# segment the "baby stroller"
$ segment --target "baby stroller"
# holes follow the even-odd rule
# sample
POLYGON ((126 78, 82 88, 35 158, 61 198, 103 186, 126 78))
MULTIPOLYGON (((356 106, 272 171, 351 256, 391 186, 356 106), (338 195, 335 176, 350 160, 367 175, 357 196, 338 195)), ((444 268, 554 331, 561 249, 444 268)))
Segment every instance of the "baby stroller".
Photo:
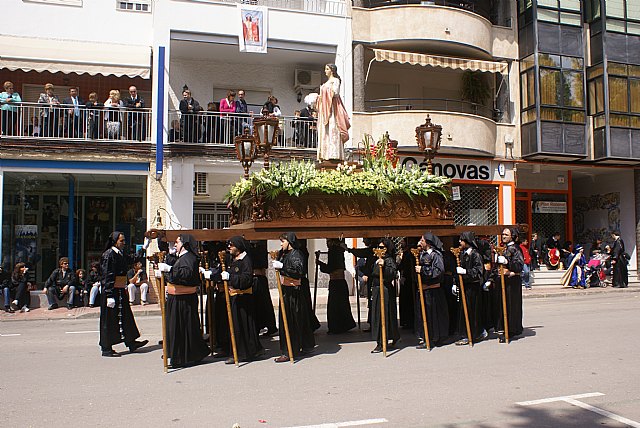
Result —
POLYGON ((585 271, 586 283, 587 287, 607 287, 608 283, 607 278, 607 273, 606 262, 609 257, 608 255, 603 255, 597 254, 592 257, 589 261, 585 267, 585 271))

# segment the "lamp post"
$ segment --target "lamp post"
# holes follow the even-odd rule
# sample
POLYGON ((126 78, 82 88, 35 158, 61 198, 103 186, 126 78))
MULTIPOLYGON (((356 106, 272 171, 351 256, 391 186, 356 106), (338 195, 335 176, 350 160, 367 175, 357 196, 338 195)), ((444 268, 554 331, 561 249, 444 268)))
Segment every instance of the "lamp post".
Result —
POLYGON ((257 145, 264 155, 264 168, 269 170, 269 156, 271 148, 276 145, 279 131, 279 119, 265 115, 260 118, 254 119, 253 123, 254 133, 254 137, 257 145))
POLYGON ((244 178, 249 179, 249 169, 251 166, 253 161, 256 157, 257 153, 256 139, 251 135, 250 136, 248 129, 245 128, 244 133, 234 138, 234 141, 236 149, 236 156, 241 163, 244 169, 244 178))
POLYGON ((440 148, 442 128, 440 125, 432 124, 428 114, 425 123, 416 127, 416 137, 417 143, 421 151, 425 152, 425 160, 427 160, 427 170, 428 174, 433 174, 432 160, 440 148))

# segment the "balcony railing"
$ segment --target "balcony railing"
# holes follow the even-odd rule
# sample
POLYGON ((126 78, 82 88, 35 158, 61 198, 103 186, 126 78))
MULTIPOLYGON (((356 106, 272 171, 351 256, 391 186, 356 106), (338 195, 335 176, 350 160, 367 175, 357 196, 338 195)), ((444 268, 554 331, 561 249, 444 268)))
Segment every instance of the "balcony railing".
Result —
POLYGON ((150 127, 151 123, 151 109, 128 109, 121 107, 88 108, 79 105, 76 110, 73 105, 52 106, 34 103, 22 103, 9 106, 5 104, 0 112, 0 125, 2 138, 47 139, 86 140, 108 140, 149 142, 151 135, 150 127))
POLYGON ((499 121, 502 115, 501 112, 485 106, 465 101, 448 99, 430 98, 432 99, 416 98, 385 98, 365 101, 366 110, 370 112, 398 111, 409 110, 429 110, 455 112, 471 114, 481 116, 492 120, 499 121))
MULTIPOLYGON (((235 137, 242 134, 246 129, 253 133, 253 119, 259 115, 238 113, 200 112, 196 114, 184 114, 174 110, 169 112, 169 123, 171 127, 169 134, 169 142, 211 144, 233 146, 235 137)), ((317 129, 315 119, 292 116, 279 116, 279 135, 276 147, 286 148, 315 149, 317 145, 317 129)))
POLYGON ((216 2, 231 3, 236 3, 265 6, 271 8, 290 9, 308 12, 332 15, 345 16, 347 15, 347 9, 346 0, 215 0, 216 2))

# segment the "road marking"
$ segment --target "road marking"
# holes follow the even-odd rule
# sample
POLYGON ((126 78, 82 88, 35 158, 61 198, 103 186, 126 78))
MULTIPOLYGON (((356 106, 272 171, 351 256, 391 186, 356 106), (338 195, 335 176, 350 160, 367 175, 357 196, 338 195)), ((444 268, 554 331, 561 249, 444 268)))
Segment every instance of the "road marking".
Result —
POLYGON ((99 331, 72 331, 70 332, 65 332, 65 334, 80 334, 95 333, 99 333, 99 331))
POLYGON ((516 404, 524 406, 534 405, 555 402, 562 401, 567 403, 590 411, 601 415, 627 425, 636 428, 640 428, 640 423, 626 418, 605 410, 582 402, 577 399, 581 398, 596 397, 606 395, 598 392, 589 393, 567 396, 556 397, 544 399, 520 402, 516 403, 516 404))
POLYGON ((22 334, 0 334, 0 337, 12 337, 19 336, 22 334))
POLYGON ((286 428, 336 428, 347 427, 368 425, 379 424, 388 422, 389 421, 381 417, 376 419, 369 419, 365 420, 351 421, 331 423, 327 423, 315 425, 297 426, 286 428))

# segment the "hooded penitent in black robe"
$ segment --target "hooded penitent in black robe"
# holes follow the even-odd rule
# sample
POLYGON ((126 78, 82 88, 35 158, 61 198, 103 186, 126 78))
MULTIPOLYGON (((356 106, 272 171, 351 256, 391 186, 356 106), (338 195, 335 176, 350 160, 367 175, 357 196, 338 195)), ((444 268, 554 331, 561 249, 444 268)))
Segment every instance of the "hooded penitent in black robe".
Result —
MULTIPOLYGON (((484 315, 480 306, 479 299, 482 292, 482 284, 484 277, 484 268, 482 258, 477 250, 477 246, 473 232, 463 232, 460 237, 460 241, 466 241, 470 246, 463 251, 460 255, 460 264, 462 268, 466 269, 466 274, 462 275, 463 280, 470 327, 473 339, 478 338, 481 334, 483 330, 484 315)), ((461 303, 458 331, 460 336, 467 338, 466 324, 465 321, 464 310, 461 303)))
POLYGON ((619 236, 614 242, 611 251, 611 260, 616 262, 613 265, 613 274, 612 283, 613 287, 625 288, 628 287, 628 261, 626 257, 624 242, 619 236))
POLYGON ((101 268, 102 276, 101 280, 100 321, 100 338, 99 343, 103 351, 111 351, 113 345, 124 342, 126 346, 131 346, 140 335, 131 309, 126 291, 126 278, 127 268, 124 256, 121 251, 117 251, 114 246, 119 236, 120 232, 115 232, 110 236, 108 249, 101 256, 101 268), (115 298, 115 308, 107 307, 107 298, 115 298), (116 282, 116 277, 121 277, 120 281, 116 282))
MULTIPOLYGON (((303 269, 303 275, 301 278, 301 288, 308 303, 309 307, 313 308, 312 304, 312 300, 310 288, 310 284, 308 276, 308 265, 309 253, 307 248, 305 239, 297 239, 297 247, 303 257, 304 266, 303 269)), ((315 331, 320 328, 321 325, 315 313, 312 308, 312 310, 310 315, 312 330, 315 331)))
MULTIPOLYGON (((505 279, 508 324, 510 338, 522 334, 523 330, 522 317, 523 317, 522 304, 522 283, 521 274, 524 264, 524 259, 518 245, 512 240, 507 245, 504 255, 508 263, 505 268, 514 273, 513 276, 506 274, 505 279)), ((501 309, 500 314, 500 318, 498 322, 498 328, 504 331, 504 317, 501 309)), ((512 230, 512 236, 517 237, 513 232, 512 230)))
POLYGON ((269 334, 277 331, 274 308, 272 303, 267 276, 265 275, 268 264, 267 241, 257 241, 250 246, 250 255, 254 270, 253 279, 253 292, 255 311, 255 319, 258 332, 263 328, 267 328, 269 334))
POLYGON ((456 269, 457 265, 455 257, 450 250, 445 250, 443 253, 444 266, 445 270, 441 284, 445 298, 447 302, 449 317, 449 336, 453 336, 457 335, 458 322, 459 318, 459 296, 456 296, 452 291, 452 287, 456 282, 453 277, 457 278, 456 269))
MULTIPOLYGON (((294 249, 280 255, 278 260, 284 264, 280 272, 283 280, 282 289, 284 303, 286 311, 291 342, 294 358, 304 352, 310 352, 315 346, 315 339, 313 335, 312 320, 312 308, 302 286, 290 286, 284 285, 284 277, 300 280, 304 275, 305 262, 303 253, 297 249, 297 240, 295 234, 287 232, 287 240, 294 249)), ((279 332, 280 348, 283 356, 288 354, 285 329, 280 327, 279 332)), ((279 310, 279 325, 283 326, 282 310, 279 310)))
POLYGON ((322 272, 330 274, 331 278, 329 282, 329 291, 327 305, 327 321, 329 334, 339 334, 350 330, 356 326, 351 310, 348 287, 347 283, 344 277, 345 266, 344 253, 344 249, 338 245, 330 245, 328 249, 328 261, 325 263, 319 260, 317 262, 322 272))
MULTIPOLYGON (((436 246, 440 242, 434 234, 425 234, 425 240, 434 247, 426 251, 422 251, 420 255, 421 277, 427 322, 427 326, 431 345, 438 345, 448 337, 449 329, 449 316, 447 303, 442 285, 442 280, 444 272, 444 262, 442 254, 440 250, 442 245, 436 246)), ((416 295, 416 332, 419 338, 424 340, 423 324, 419 290, 417 288, 416 295)))
POLYGON ((373 247, 377 246, 378 240, 374 238, 364 238, 364 242, 367 247, 363 248, 357 248, 349 249, 349 252, 358 258, 364 258, 365 262, 361 269, 362 274, 367 277, 367 305, 368 309, 367 318, 367 323, 371 324, 371 312, 372 290, 372 286, 373 282, 372 273, 374 269, 375 262, 377 259, 373 252, 373 247))
MULTIPOLYGON (((174 367, 201 360, 211 352, 201 333, 198 306, 198 297, 196 291, 192 293, 178 295, 168 294, 166 306, 166 325, 167 353, 174 367)), ((179 254, 167 276, 167 282, 177 286, 198 287, 201 283, 198 265, 198 259, 195 253, 196 241, 191 235, 183 234, 180 237, 186 251, 179 254)))
MULTIPOLYGON (((248 290, 252 293, 253 287, 253 269, 251 260, 246 251, 246 246, 242 237, 234 237, 229 240, 241 253, 235 258, 231 262, 227 269, 230 275, 228 283, 229 289, 232 316, 236 345, 239 359, 244 361, 251 360, 255 355, 263 350, 259 340, 258 333, 254 317, 254 298, 253 294, 241 294, 236 292, 248 290)), ((232 355, 232 351, 230 347, 227 354, 232 355)))
MULTIPOLYGON (((384 244, 387 249, 384 259, 384 264, 382 268, 384 289, 385 318, 386 328, 386 339, 395 342, 400 339, 400 335, 397 316, 396 290, 393 283, 397 274, 397 266, 395 262, 395 255, 394 250, 395 246, 391 240, 385 239, 384 244)), ((372 338, 377 341, 378 345, 382 345, 382 332, 381 315, 380 292, 380 274, 379 265, 375 264, 371 275, 372 281, 371 329, 372 338)))
POLYGON ((415 311, 415 294, 417 287, 415 271, 416 261, 409 248, 416 247, 417 243, 414 238, 412 243, 408 242, 407 247, 403 252, 399 268, 400 274, 399 307, 399 323, 402 328, 410 329, 414 329, 414 320, 416 316, 415 311))

